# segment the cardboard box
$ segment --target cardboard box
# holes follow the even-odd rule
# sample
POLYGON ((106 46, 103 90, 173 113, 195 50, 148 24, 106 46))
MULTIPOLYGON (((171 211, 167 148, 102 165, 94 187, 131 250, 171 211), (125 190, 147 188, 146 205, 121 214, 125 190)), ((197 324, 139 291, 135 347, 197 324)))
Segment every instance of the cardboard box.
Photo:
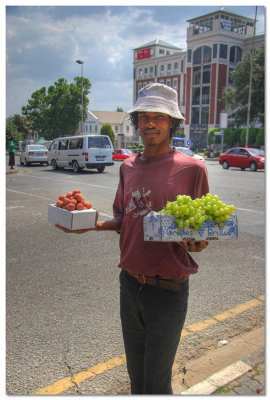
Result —
POLYGON ((97 210, 92 208, 87 210, 78 210, 70 211, 57 207, 51 203, 48 207, 48 220, 54 223, 62 226, 71 230, 84 229, 93 228, 96 226, 97 214, 97 210))
POLYGON ((234 239, 238 239, 238 232, 237 219, 236 215, 230 215, 230 219, 224 222, 224 226, 220 226, 213 221, 205 221, 198 231, 196 231, 189 227, 179 230, 174 216, 167 214, 160 214, 156 212, 151 212, 145 216, 143 221, 144 231, 144 241, 178 241, 191 239, 200 240, 211 240, 216 239, 221 240, 234 239))

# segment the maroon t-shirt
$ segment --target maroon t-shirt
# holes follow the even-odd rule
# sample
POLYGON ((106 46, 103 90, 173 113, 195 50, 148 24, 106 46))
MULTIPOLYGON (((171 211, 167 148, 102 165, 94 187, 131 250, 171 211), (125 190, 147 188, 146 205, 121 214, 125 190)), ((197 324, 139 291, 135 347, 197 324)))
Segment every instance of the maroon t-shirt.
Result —
POLYGON ((188 195, 194 199, 206 194, 209 190, 206 166, 200 161, 176 150, 171 151, 151 160, 144 160, 135 155, 124 161, 120 169, 120 179, 113 206, 114 217, 122 222, 120 237, 120 250, 121 250, 119 267, 131 272, 151 276, 157 275, 164 279, 174 279, 186 275, 195 274, 198 270, 198 265, 186 251, 178 244, 174 242, 158 242, 144 241, 143 222, 144 216, 151 211, 159 211, 165 207, 166 201, 175 201, 177 195, 188 195))

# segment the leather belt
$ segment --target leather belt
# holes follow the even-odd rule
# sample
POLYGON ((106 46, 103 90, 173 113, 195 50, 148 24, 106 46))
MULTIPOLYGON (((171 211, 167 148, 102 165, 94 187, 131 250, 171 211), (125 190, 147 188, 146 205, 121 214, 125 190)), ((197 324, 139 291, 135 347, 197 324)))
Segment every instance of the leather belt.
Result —
POLYGON ((130 276, 134 278, 141 284, 147 284, 166 289, 176 291, 182 291, 182 286, 181 284, 188 280, 189 276, 184 276, 181 278, 173 280, 168 280, 162 279, 157 276, 155 277, 151 277, 140 274, 134 274, 127 271, 126 271, 130 276))

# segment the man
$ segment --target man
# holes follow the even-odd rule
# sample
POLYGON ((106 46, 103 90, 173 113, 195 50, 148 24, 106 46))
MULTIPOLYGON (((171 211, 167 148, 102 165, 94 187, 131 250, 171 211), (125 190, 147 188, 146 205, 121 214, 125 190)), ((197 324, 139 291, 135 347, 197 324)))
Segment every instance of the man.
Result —
MULTIPOLYGON (((189 195, 193 198, 200 197, 209 191, 206 167, 199 161, 170 147, 170 139, 176 128, 184 119, 178 108, 177 92, 165 85, 155 83, 144 86, 139 92, 138 100, 130 111, 132 123, 139 129, 145 147, 142 155, 135 155, 124 162, 120 169, 120 179, 113 206, 114 220, 97 222, 96 230, 113 230, 120 231, 120 309, 122 328, 127 361, 127 367, 130 378, 132 394, 172 394, 171 381, 172 367, 186 316, 189 284, 189 275, 198 272, 198 266, 188 252, 203 250, 207 245, 207 241, 169 242, 145 242, 143 236, 143 218, 148 212, 161 210, 168 201, 174 201, 179 194, 189 195)), ((81 233, 88 230, 81 230, 76 233, 81 233)))
POLYGON ((8 144, 9 160, 9 165, 11 169, 14 169, 15 161, 15 146, 14 139, 15 138, 11 137, 8 144))

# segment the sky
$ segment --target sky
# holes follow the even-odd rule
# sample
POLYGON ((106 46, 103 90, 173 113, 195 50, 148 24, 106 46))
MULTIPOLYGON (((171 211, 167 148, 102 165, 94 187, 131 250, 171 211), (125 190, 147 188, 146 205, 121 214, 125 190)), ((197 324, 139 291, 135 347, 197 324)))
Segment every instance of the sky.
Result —
MULTIPOLYGON (((44 3, 29 1, 21 4, 18 0, 14 2, 6 2, 3 17, 5 30, 4 57, 6 61, 5 76, 6 92, 5 113, 6 117, 16 114, 22 114, 21 108, 26 105, 33 92, 43 87, 47 88, 61 78, 65 78, 69 83, 73 82, 75 76, 81 76, 81 65, 76 63, 77 58, 83 61, 83 74, 91 83, 91 92, 89 96, 88 110, 116 111, 117 107, 122 107, 125 112, 131 107, 133 96, 133 49, 157 38, 175 45, 185 50, 188 19, 209 13, 223 7, 241 15, 255 19, 255 4, 247 5, 249 1, 238 1, 244 5, 234 6, 229 3, 218 3, 214 0, 213 5, 206 6, 194 5, 189 6, 166 2, 166 6, 157 6, 143 1, 137 0, 135 6, 127 2, 111 4, 107 0, 104 6, 101 1, 95 6, 92 1, 72 3, 65 1, 52 3, 48 0, 44 3)), ((258 6, 256 32, 264 33, 265 6, 258 6)))

